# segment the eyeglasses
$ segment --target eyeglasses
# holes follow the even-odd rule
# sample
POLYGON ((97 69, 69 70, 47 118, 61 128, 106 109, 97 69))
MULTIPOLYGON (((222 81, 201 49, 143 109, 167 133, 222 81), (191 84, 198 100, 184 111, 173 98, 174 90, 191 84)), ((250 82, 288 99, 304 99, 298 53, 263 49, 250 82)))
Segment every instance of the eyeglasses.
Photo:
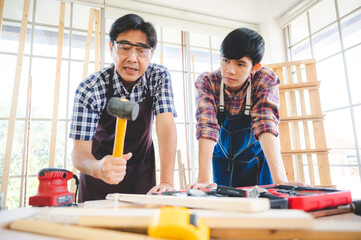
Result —
POLYGON ((153 48, 145 45, 137 44, 135 44, 119 42, 114 41, 115 50, 117 54, 128 56, 134 50, 137 56, 142 58, 149 57, 152 49, 153 48))

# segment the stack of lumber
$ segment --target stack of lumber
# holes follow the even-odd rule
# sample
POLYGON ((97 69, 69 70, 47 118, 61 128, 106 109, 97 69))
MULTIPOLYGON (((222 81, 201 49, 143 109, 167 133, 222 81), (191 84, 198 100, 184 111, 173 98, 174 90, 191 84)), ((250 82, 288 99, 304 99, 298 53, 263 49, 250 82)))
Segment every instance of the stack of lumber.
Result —
POLYGON ((111 194, 107 196, 107 200, 93 201, 86 202, 79 207, 55 208, 50 207, 19 209, 0 213, 0 226, 5 232, 21 231, 45 235, 65 239, 153 239, 147 235, 147 229, 160 206, 169 205, 187 207, 191 209, 210 229, 211 238, 227 238, 227 234, 233 231, 251 230, 272 232, 278 229, 289 231, 300 231, 313 229, 313 218, 305 212, 298 210, 269 209, 269 199, 229 198, 203 197, 162 196, 125 194, 111 194))

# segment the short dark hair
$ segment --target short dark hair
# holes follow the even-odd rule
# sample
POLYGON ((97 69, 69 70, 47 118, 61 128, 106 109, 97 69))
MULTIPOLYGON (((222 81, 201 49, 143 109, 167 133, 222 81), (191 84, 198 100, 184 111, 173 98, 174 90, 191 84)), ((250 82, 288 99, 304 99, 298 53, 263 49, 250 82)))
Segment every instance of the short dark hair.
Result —
POLYGON ((265 44, 263 39, 261 35, 254 31, 250 29, 246 28, 239 28, 234 30, 227 35, 223 41, 221 45, 221 53, 223 57, 230 59, 240 59, 244 57, 249 57, 252 61, 253 65, 259 63, 262 59, 264 54, 265 44))
POLYGON ((156 48, 157 42, 157 35, 155 30, 153 26, 150 22, 145 22, 143 18, 135 14, 127 14, 117 19, 111 26, 109 36, 112 43, 114 42, 120 33, 125 32, 131 30, 139 30, 146 34, 147 38, 147 45, 148 45, 153 48, 156 48))

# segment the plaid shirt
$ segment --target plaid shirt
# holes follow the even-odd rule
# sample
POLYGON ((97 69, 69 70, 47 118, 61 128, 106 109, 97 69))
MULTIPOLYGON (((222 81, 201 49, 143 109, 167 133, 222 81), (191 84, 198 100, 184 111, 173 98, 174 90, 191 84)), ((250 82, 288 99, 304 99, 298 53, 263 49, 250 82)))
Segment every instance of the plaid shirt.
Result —
MULTIPOLYGON (((75 95, 73 111, 70 134, 68 137, 79 140, 92 140, 101 114, 107 103, 106 94, 109 84, 109 74, 114 64, 109 65, 111 66, 106 67, 84 79, 77 88, 75 95)), ((145 89, 148 89, 146 77, 144 76, 150 76, 150 94, 153 99, 153 103, 152 107, 155 115, 166 112, 172 112, 174 116, 176 116, 176 112, 174 104, 172 88, 170 75, 166 67, 151 63, 142 78, 133 87, 130 94, 126 89, 122 83, 119 75, 115 69, 114 71, 113 84, 113 96, 124 98, 134 102, 142 102, 146 97, 146 93, 145 89)))
MULTIPOLYGON (((269 69, 263 67, 255 74, 252 80, 251 111, 251 124, 252 132, 257 140, 260 134, 267 132, 273 133, 276 136, 278 136, 278 130, 277 126, 279 122, 279 88, 280 80, 276 74, 269 69)), ((221 72, 219 68, 217 71, 204 73, 199 76, 195 84, 197 92, 196 101, 197 106, 196 115, 197 122, 196 129, 196 135, 198 140, 200 137, 218 141, 220 128, 216 116, 220 101, 220 96, 221 72)), ((225 110, 231 115, 236 115, 244 111, 245 105, 247 88, 249 84, 250 78, 247 81, 242 87, 240 91, 234 96, 228 87, 224 87, 224 98, 225 110)))

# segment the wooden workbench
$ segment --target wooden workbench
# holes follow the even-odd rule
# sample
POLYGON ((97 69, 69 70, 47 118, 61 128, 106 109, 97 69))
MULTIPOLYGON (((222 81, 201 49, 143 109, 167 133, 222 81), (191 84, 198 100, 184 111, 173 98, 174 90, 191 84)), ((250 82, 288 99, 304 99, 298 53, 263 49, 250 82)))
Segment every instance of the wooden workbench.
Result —
MULTIPOLYGON (((259 220, 259 225, 251 228, 245 228, 239 227, 230 229, 216 228, 210 228, 211 239, 341 239, 361 239, 361 217, 350 213, 344 214, 318 218, 313 220, 313 226, 308 229, 285 229, 283 226, 275 227, 271 229, 263 229, 264 224, 259 220)), ((13 240, 11 239, 38 240, 46 239, 55 240, 64 238, 59 238, 35 234, 16 231, 7 229, 8 224, 17 219, 25 218, 34 215, 34 213, 48 212, 49 208, 25 208, 8 211, 0 212, 0 239, 13 240)), ((57 208, 59 212, 62 208, 57 208)), ((75 207, 74 211, 78 211, 75 207)))

